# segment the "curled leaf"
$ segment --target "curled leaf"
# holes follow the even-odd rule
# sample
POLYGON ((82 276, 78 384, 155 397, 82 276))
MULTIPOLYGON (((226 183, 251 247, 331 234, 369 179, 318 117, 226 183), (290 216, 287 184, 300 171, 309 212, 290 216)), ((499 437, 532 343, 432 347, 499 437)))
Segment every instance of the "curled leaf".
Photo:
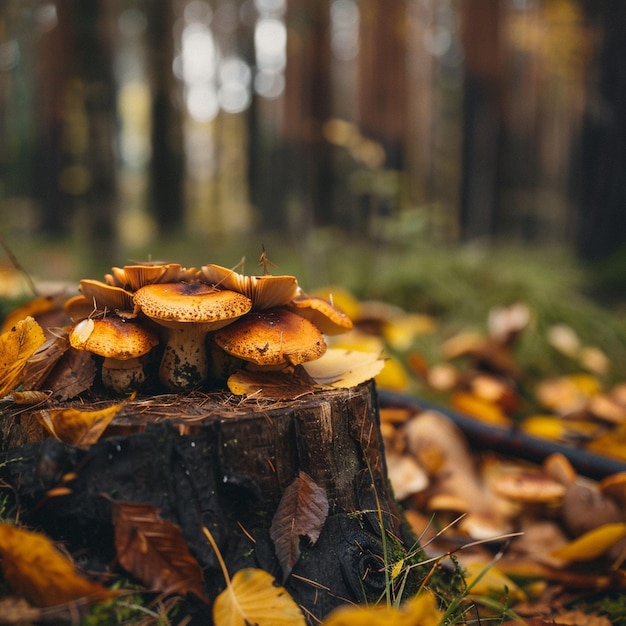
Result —
POLYGON ((0 553, 4 577, 15 593, 25 598, 35 605, 45 607, 72 602, 81 599, 92 601, 102 600, 112 597, 115 593, 79 575, 76 571, 71 559, 57 550, 51 541, 43 534, 18 528, 8 523, 0 524, 0 553))
POLYGON ((571 542, 553 551, 550 555, 564 562, 581 561, 589 561, 599 557, 603 554, 618 541, 626 537, 626 523, 615 522, 602 525, 578 537, 571 542))
POLYGON ((253 623, 259 626, 304 626, 306 622, 300 609, 286 590, 282 587, 275 584, 275 579, 268 573, 260 569, 246 568, 236 572, 227 588, 218 595, 213 606, 213 620, 216 626, 246 626, 253 623))
POLYGON ((31 316, 17 322, 8 330, 0 335, 0 397, 4 397, 21 383, 21 376, 26 362, 45 341, 45 336, 42 328, 31 316))
POLYGON ((39 411, 35 414, 39 422, 50 434, 63 443, 79 446, 86 446, 97 442, 106 428, 123 406, 123 402, 99 410, 89 411, 83 411, 72 408, 48 409, 39 411))

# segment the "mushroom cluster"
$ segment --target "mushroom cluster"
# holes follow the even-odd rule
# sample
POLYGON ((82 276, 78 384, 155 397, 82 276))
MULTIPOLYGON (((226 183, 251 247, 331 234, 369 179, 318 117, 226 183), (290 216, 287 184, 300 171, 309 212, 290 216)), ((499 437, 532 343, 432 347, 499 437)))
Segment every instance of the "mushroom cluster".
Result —
POLYGON ((346 332, 352 328, 351 320, 328 301, 305 295, 294 276, 276 275, 249 276, 215 264, 204 265, 200 269, 183 267, 176 263, 150 263, 113 267, 103 281, 88 279, 80 280, 80 294, 66 301, 65 310, 75 324, 69 333, 72 348, 89 351, 102 358, 102 383, 111 391, 121 394, 136 390, 151 379, 144 370, 145 359, 156 352, 159 356, 158 381, 168 389, 178 391, 221 384, 232 373, 240 369, 282 370, 288 372, 298 365, 321 357, 326 351, 325 335, 346 332))

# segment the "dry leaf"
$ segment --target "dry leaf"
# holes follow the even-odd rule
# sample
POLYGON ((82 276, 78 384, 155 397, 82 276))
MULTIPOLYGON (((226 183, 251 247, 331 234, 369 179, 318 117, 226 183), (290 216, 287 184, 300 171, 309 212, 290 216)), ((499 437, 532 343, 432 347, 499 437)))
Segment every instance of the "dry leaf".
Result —
POLYGON ((21 383, 21 376, 26 362, 45 341, 45 336, 42 328, 32 317, 28 317, 19 321, 7 331, 0 335, 0 397, 4 397, 21 383))
POLYGON ((229 390, 236 395, 247 395, 259 398, 282 399, 293 399, 307 393, 311 393, 315 390, 314 384, 298 366, 293 373, 281 371, 251 371, 239 370, 229 377, 227 383, 229 390))
POLYGON ((61 442, 77 446, 87 446, 97 442, 106 428, 123 406, 123 402, 99 410, 89 411, 83 411, 72 408, 48 409, 42 410, 35 413, 38 421, 53 436, 61 442))
POLYGON ((473 394, 459 391, 452 394, 450 401, 451 407, 456 410, 472 417, 485 423, 501 426, 512 426, 513 422, 506 414, 498 404, 483 399, 473 394))
POLYGON ((347 388, 356 386, 378 375, 384 367, 385 362, 377 352, 364 352, 348 349, 333 348, 327 350, 323 356, 315 360, 301 364, 306 372, 316 383, 324 388, 347 388))
POLYGON ((112 597, 116 593, 79 575, 76 571, 72 560, 57 550, 51 541, 43 534, 18 528, 10 524, 0 524, 0 553, 4 577, 14 592, 36 605, 46 607, 75 601, 81 599, 92 601, 103 600, 112 597))
POLYGON ((91 387, 97 372, 94 360, 89 352, 69 348, 63 355, 41 386, 51 391, 54 399, 62 401, 72 398, 91 387))
POLYGON ((466 573, 465 580, 472 595, 487 596, 497 597, 502 600, 505 597, 512 601, 526 601, 526 595, 523 590, 519 587, 503 572, 491 563, 483 562, 473 561, 463 563, 463 567, 466 573))
POLYGON ((444 614, 438 610, 434 596, 427 592, 422 592, 397 607, 384 605, 368 606, 356 606, 346 605, 334 610, 323 622, 321 626, 438 626, 443 623, 444 614))
POLYGON ((276 585, 273 577, 263 570, 252 568, 246 568, 236 572, 227 588, 217 596, 213 608, 213 619, 215 626, 247 626, 252 623, 261 626, 305 626, 306 622, 300 609, 284 588, 276 585))
POLYGON ((307 536, 312 544, 316 542, 328 514, 329 504, 325 491, 320 487, 304 472, 300 471, 299 475, 284 491, 270 527, 270 535, 274 544, 277 556, 283 571, 285 581, 300 556, 300 536, 307 536))
POLYGON ((48 338, 45 342, 27 361, 25 365, 22 377, 22 383, 24 388, 29 389, 40 389, 43 382, 69 347, 68 333, 63 329, 55 329, 54 335, 48 338))
POLYGON ((582 535, 571 542, 553 551, 551 556, 565 562, 580 561, 589 561, 601 556, 618 541, 626 537, 626 523, 619 523, 615 522, 602 525, 582 535))
POLYGON ((191 592, 204 601, 208 602, 204 591, 202 570, 198 562, 189 552, 180 527, 159 517, 159 507, 146 503, 120 502, 111 501, 117 559, 124 568, 143 583, 148 589, 168 595, 172 594, 185 595, 191 592))

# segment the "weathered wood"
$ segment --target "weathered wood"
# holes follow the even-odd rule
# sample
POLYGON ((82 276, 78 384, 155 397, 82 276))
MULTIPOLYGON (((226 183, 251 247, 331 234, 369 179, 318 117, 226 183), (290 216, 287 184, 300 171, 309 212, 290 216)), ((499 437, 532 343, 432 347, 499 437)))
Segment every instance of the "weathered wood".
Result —
MULTIPOLYGON (((130 401, 114 421, 106 437, 87 449, 69 446, 49 438, 10 449, 0 454, 0 478, 7 486, 22 521, 66 542, 71 552, 81 551, 84 565, 98 570, 114 561, 110 504, 103 494, 114 500, 150 503, 159 507, 164 518, 179 524, 190 549, 203 568, 207 595, 212 599, 225 585, 214 553, 201 531, 204 525, 214 536, 231 573, 243 567, 262 567, 281 581, 284 577, 270 535, 272 519, 285 490, 302 471, 326 492, 330 509, 317 543, 301 538, 301 555, 284 585, 309 616, 312 624, 339 604, 378 598, 385 585, 385 554, 404 555, 415 539, 407 532, 387 480, 374 383, 351 389, 319 392, 289 402, 241 401, 226 394, 197 394, 172 405, 173 395, 130 401), (48 491, 61 485, 70 489, 67 495, 47 497, 48 491)), ((208 608, 190 599, 190 606, 208 623, 208 608)))

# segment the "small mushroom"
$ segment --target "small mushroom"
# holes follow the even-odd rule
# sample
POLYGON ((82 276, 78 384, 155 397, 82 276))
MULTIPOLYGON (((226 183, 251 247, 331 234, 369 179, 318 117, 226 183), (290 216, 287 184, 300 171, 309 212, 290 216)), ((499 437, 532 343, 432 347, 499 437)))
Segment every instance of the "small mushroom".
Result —
POLYGON ((105 275, 105 280, 108 284, 130 290, 135 291, 148 284, 189 281, 192 280, 197 272, 196 268, 183 268, 180 264, 176 263, 146 262, 133 265, 127 265, 122 268, 114 267, 111 270, 111 274, 105 275))
POLYGON ((200 282, 190 283, 162 283, 147 285, 139 289, 134 295, 135 306, 146 316, 166 330, 166 344, 159 370, 159 376, 162 383, 173 390, 181 390, 195 387, 205 382, 208 376, 208 362, 205 341, 207 333, 218 329, 230 324, 250 310, 251 300, 241 294, 228 290, 221 290, 200 282))
POLYGON ((213 336, 215 342, 227 353, 248 362, 261 366, 293 366, 322 357, 327 348, 322 333, 313 323, 283 307, 251 312, 243 318, 230 326, 217 331, 213 336))
POLYGON ((84 279, 80 281, 80 292, 89 300, 94 303, 97 310, 103 311, 106 309, 110 311, 132 311, 133 307, 133 298, 132 293, 120 287, 109 285, 106 283, 92 279, 84 279))
POLYGON ((296 313, 310 320, 326 335, 334 335, 346 332, 353 328, 353 324, 351 320, 345 313, 323 298, 315 296, 310 296, 302 293, 290 301, 289 306, 296 313))
POLYGON ((290 302, 298 293, 298 285, 297 280, 294 276, 284 275, 272 275, 254 276, 244 275, 227 268, 212 263, 201 267, 201 279, 222 288, 236 291, 251 299, 253 310, 262 310, 284 305, 290 302))
POLYGON ((87 351, 103 357, 102 372, 102 381, 105 387, 120 394, 135 390, 145 382, 145 373, 141 357, 149 353, 159 342, 158 335, 134 322, 127 321, 115 316, 108 316, 101 319, 83 319, 74 326, 69 335, 70 345, 76 349, 87 351))

